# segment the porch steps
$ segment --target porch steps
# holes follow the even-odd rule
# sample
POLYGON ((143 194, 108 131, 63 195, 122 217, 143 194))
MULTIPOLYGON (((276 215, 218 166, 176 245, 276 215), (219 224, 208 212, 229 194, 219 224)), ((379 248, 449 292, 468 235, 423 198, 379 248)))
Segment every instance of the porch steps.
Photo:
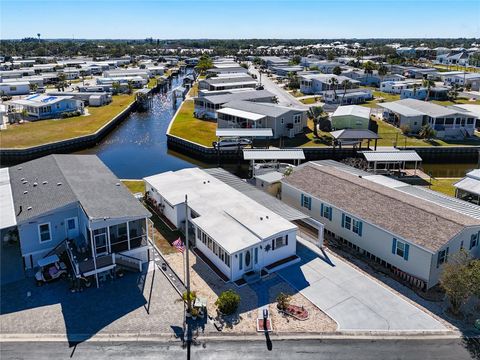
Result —
POLYGON ((252 284, 256 282, 261 280, 261 276, 260 272, 251 272, 243 275, 243 279, 245 280, 247 284, 252 284))

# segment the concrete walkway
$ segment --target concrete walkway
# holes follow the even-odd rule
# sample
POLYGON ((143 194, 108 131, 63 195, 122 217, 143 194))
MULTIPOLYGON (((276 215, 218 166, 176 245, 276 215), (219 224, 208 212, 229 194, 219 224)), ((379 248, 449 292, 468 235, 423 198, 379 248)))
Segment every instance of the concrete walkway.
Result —
POLYGON ((329 252, 323 253, 313 244, 301 239, 297 244, 297 254, 301 257, 302 261, 278 272, 286 281, 337 322, 340 330, 426 331, 437 331, 448 330, 440 322, 378 283, 329 252))

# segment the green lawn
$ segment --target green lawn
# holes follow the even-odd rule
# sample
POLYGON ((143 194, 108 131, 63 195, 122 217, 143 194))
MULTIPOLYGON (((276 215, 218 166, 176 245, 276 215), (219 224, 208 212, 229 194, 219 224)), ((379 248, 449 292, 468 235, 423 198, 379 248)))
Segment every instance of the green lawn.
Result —
POLYGON ((455 189, 452 185, 460 180, 460 178, 435 178, 437 179, 432 179, 432 183, 430 187, 432 190, 443 193, 450 196, 455 196, 455 189))
POLYGON ((94 133, 120 113, 134 101, 134 95, 118 95, 113 96, 112 103, 108 105, 100 107, 88 107, 90 115, 86 116, 79 116, 66 119, 61 119, 43 120, 21 124, 11 125, 7 129, 0 132, 0 146, 3 148, 24 148, 77 137, 94 133))
POLYGON ((374 100, 369 101, 364 104, 362 104, 362 106, 367 107, 374 108, 378 107, 377 103, 384 102, 389 102, 393 101, 400 100, 400 95, 395 94, 391 94, 379 91, 373 90, 372 93, 374 97, 374 100))
POLYGON ((480 99, 475 99, 477 100, 472 101, 466 98, 458 98, 454 101, 441 101, 433 100, 430 102, 437 104, 445 106, 448 106, 458 104, 465 104, 480 105, 480 99))
POLYGON ((145 193, 145 186, 143 180, 122 180, 122 182, 133 194, 138 193, 145 193))
POLYGON ((188 96, 193 97, 198 96, 198 82, 196 82, 191 88, 188 93, 188 96))
POLYGON ((150 88, 154 88, 157 85, 158 81, 156 77, 149 79, 149 81, 147 85, 147 88, 152 89, 150 88))
POLYGON ((313 104, 320 100, 320 97, 310 97, 312 98, 308 98, 300 99, 300 103, 301 102, 304 104, 308 105, 313 104))
POLYGON ((215 121, 198 119, 193 116, 194 106, 193 100, 185 100, 182 104, 174 120, 169 133, 176 136, 207 146, 212 146, 212 142, 218 140, 215 134, 217 125, 215 121))

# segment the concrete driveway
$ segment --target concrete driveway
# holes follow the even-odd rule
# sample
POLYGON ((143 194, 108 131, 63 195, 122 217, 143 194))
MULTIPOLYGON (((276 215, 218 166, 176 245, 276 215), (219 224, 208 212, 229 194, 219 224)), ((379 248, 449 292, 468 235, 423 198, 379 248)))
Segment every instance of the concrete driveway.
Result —
POLYGON ((435 331, 447 330, 442 324, 429 315, 362 273, 329 252, 324 257, 316 246, 310 243, 303 245, 297 242, 297 254, 302 258, 301 262, 279 271, 277 273, 313 303, 337 322, 340 330, 350 330, 435 331))

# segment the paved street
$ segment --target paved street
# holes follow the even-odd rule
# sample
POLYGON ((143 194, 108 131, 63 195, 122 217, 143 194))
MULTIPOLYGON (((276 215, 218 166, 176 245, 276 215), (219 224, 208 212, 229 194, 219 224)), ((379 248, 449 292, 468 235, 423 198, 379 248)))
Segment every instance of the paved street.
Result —
POLYGON ((69 347, 63 343, 40 342, 34 343, 5 343, 1 344, 0 356, 2 360, 19 359, 30 359, 43 360, 72 358, 89 360, 96 359, 170 359, 174 360, 191 359, 211 360, 220 359, 225 360, 232 359, 239 360, 257 359, 296 360, 320 360, 324 359, 333 360, 356 360, 371 359, 386 360, 390 359, 403 360, 457 360, 478 359, 480 355, 480 349, 478 339, 465 341, 459 339, 380 340, 325 339, 321 340, 275 340, 267 341, 262 334, 257 340, 219 341, 204 340, 193 346, 189 358, 186 349, 182 349, 180 342, 165 343, 161 342, 88 342, 80 344, 76 347, 69 347))
MULTIPOLYGON (((261 78, 261 82, 264 87, 264 89, 274 94, 278 99, 278 105, 306 108, 307 107, 296 98, 292 95, 280 87, 269 78, 268 78, 266 74, 262 74, 261 78)), ((251 73, 256 75, 258 80, 260 80, 260 76, 259 71, 252 66, 250 66, 249 70, 251 73)))
POLYGON ((321 257, 309 248, 320 251, 315 245, 308 243, 307 247, 297 243, 297 254, 301 257, 302 261, 278 272, 284 279, 338 323, 340 330, 447 330, 442 324, 427 314, 368 277, 334 255, 330 252, 326 253, 329 258, 321 257))

